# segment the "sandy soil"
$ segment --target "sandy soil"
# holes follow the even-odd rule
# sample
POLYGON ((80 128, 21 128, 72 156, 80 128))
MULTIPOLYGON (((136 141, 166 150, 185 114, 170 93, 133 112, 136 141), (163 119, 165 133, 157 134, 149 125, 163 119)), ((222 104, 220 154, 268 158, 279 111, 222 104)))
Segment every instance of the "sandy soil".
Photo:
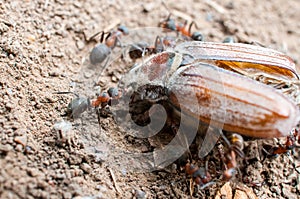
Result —
MULTIPOLYGON (((177 167, 168 168, 153 172, 135 173, 128 170, 130 163, 122 162, 115 158, 121 149, 142 152, 149 150, 148 141, 143 139, 135 139, 127 135, 111 117, 101 118, 99 125, 95 110, 89 110, 82 114, 83 119, 72 120, 64 116, 68 104, 74 96, 70 95, 54 94, 59 91, 72 91, 94 99, 96 93, 116 85, 120 77, 132 66, 132 62, 113 58, 114 64, 100 76, 101 67, 90 68, 86 60, 96 41, 85 42, 84 35, 88 37, 102 30, 108 31, 115 28, 119 22, 131 29, 141 33, 141 27, 156 27, 159 22, 170 14, 160 1, 95 1, 91 0, 81 1, 40 0, 12 1, 0 1, 0 58, 1 62, 0 85, 0 132, 0 198, 153 198, 214 198, 225 182, 216 178, 222 171, 215 171, 215 184, 203 190, 198 190, 196 185, 191 197, 189 185, 191 178, 177 167), (72 130, 58 134, 52 126, 63 119, 69 121, 73 124, 72 130)), ((257 0, 221 1, 188 1, 177 2, 165 1, 177 21, 193 20, 207 41, 221 42, 227 35, 233 35, 240 42, 255 42, 280 51, 292 57, 298 64, 300 60, 300 11, 300 2, 296 0, 261 1, 257 0)), ((261 161, 254 152, 263 142, 252 141, 247 143, 250 147, 246 149, 247 160, 240 162, 241 171, 240 176, 231 180, 230 186, 235 192, 245 186, 259 198, 300 198, 299 147, 290 156, 283 154, 278 157, 261 161)), ((137 39, 154 41, 155 36, 146 31, 137 39)), ((212 154, 210 169, 215 164, 217 169, 223 169, 220 163, 212 154)), ((204 161, 195 159, 195 164, 203 165, 204 161)), ((130 34, 126 40, 130 40, 130 34)))

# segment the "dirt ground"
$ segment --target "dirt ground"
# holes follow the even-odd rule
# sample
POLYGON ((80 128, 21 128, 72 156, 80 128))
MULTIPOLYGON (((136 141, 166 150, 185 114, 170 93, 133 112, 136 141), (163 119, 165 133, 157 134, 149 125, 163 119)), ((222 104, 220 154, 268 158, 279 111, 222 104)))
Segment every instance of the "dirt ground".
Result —
MULTIPOLYGON (((132 62, 118 60, 100 76, 101 68, 90 68, 85 60, 97 41, 85 42, 84 35, 88 37, 99 31, 114 29, 119 22, 140 33, 141 27, 157 27, 158 22, 167 17, 169 13, 159 0, 142 2, 110 0, 105 1, 85 0, 87 1, 39 0, 9 1, 3 0, 0 3, 0 56, 1 64, 0 83, 1 89, 0 96, 0 198, 154 198, 214 198, 225 182, 219 179, 212 179, 218 182, 202 191, 194 187, 192 197, 189 189, 190 177, 173 164, 171 167, 152 172, 137 173, 129 171, 132 162, 119 162, 115 155, 123 149, 144 152, 148 150, 147 141, 128 136, 111 117, 101 118, 99 126, 95 110, 89 110, 82 114, 83 119, 72 120, 64 116, 68 104, 74 96, 54 93, 60 91, 72 91, 95 99, 96 93, 116 85, 121 76, 132 66, 132 62), (70 121, 73 126, 71 130, 60 134, 54 130, 54 124, 62 119, 70 121), (95 82, 100 83, 95 87, 95 82)), ((296 63, 300 63, 300 0, 287 0, 267 1, 251 0, 225 1, 215 0, 197 1, 187 0, 182 2, 164 1, 177 21, 193 20, 207 41, 221 42, 228 35, 234 36, 238 42, 256 42, 265 46, 282 52, 292 57, 296 63)), ((240 161, 241 171, 240 176, 231 180, 230 187, 237 191, 241 186, 245 186, 259 198, 300 198, 300 166, 299 147, 290 156, 283 154, 275 158, 267 158, 264 162, 248 153, 247 161, 240 161)), ((155 36, 145 32, 140 39, 149 38, 154 40, 155 36)), ((255 150, 261 142, 252 141, 248 143, 255 150)), ((195 159, 195 164, 203 166, 203 161, 195 159)), ((215 171, 216 177, 223 171, 215 171)))

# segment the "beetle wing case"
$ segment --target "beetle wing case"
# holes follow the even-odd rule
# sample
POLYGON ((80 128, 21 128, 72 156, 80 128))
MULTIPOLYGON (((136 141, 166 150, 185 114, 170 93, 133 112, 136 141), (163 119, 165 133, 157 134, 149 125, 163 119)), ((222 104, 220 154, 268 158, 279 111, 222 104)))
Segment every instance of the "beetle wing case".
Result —
POLYGON ((273 88, 240 75, 217 67, 212 65, 201 63, 196 63, 184 66, 179 68, 170 78, 168 83, 169 101, 173 106, 190 115, 206 123, 213 122, 213 125, 229 131, 237 132, 246 136, 254 137, 267 138, 287 136, 292 128, 296 126, 299 120, 299 112, 297 107, 287 98, 282 94, 278 92, 273 88))
POLYGON ((178 45, 174 50, 181 53, 190 55, 195 60, 206 62, 210 61, 214 63, 213 64, 228 70, 231 70, 248 76, 255 75, 261 75, 272 77, 275 79, 292 80, 298 80, 299 78, 297 74, 295 64, 291 58, 277 51, 271 49, 253 45, 238 43, 225 43, 203 42, 199 42, 193 41, 191 42, 185 42, 178 45))

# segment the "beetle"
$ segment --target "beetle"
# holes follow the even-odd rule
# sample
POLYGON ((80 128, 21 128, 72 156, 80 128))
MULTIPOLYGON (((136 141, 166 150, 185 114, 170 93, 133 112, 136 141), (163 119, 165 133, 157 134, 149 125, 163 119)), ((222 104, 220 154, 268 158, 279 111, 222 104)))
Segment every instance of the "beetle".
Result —
POLYGON ((192 42, 180 43, 173 51, 169 50, 152 56, 131 70, 123 79, 124 90, 130 91, 129 112, 134 121, 141 125, 146 125, 150 122, 149 110, 153 104, 161 104, 171 111, 169 117, 176 117, 182 113, 200 121, 231 132, 235 132, 245 136, 257 138, 271 138, 287 136, 292 129, 299 123, 299 110, 293 101, 273 88, 249 78, 244 75, 265 75, 277 79, 288 80, 300 80, 295 69, 295 65, 289 57, 277 51, 257 46, 235 43, 192 42))

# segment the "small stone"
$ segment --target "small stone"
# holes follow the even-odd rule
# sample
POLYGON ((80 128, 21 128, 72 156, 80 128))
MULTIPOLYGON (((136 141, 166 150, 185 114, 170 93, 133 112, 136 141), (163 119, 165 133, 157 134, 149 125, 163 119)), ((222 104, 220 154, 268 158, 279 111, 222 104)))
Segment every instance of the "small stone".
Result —
POLYGON ((0 153, 6 153, 14 149, 13 148, 12 146, 8 144, 4 145, 0 144, 0 153))
POLYGON ((25 147, 27 143, 27 134, 25 133, 21 136, 17 136, 14 138, 14 142, 17 142, 15 143, 20 144, 25 147))
POLYGON ((67 176, 63 173, 60 173, 56 174, 56 179, 61 180, 65 179, 66 177, 67 176))
POLYGON ((66 199, 71 199, 72 198, 72 194, 69 192, 64 192, 63 194, 63 198, 66 199))
POLYGON ((15 148, 16 151, 21 152, 23 151, 23 146, 21 144, 17 144, 17 146, 15 148))
POLYGON ((6 109, 9 111, 11 111, 15 106, 13 103, 9 102, 8 101, 5 105, 6 109))
POLYGON ((116 76, 112 76, 111 79, 112 82, 117 82, 118 80, 116 76))
POLYGON ((60 76, 60 72, 56 71, 58 70, 53 70, 51 71, 50 71, 48 75, 52 77, 56 77, 60 76))
POLYGON ((105 193, 108 191, 108 190, 106 186, 101 185, 97 185, 96 189, 100 191, 98 192, 105 193))
POLYGON ((86 70, 84 73, 84 77, 87 78, 87 79, 92 77, 94 73, 94 72, 90 70, 86 70))
POLYGON ((78 40, 77 42, 76 40, 76 45, 78 49, 78 50, 82 50, 84 48, 85 44, 82 40, 78 40))
POLYGON ((156 4, 153 2, 149 3, 147 3, 143 4, 143 12, 147 13, 151 11, 155 8, 156 4))
POLYGON ((27 171, 27 172, 30 176, 35 177, 39 175, 39 170, 35 168, 29 168, 27 171))
POLYGON ((282 189, 283 196, 286 198, 292 199, 296 199, 298 197, 296 195, 291 192, 291 191, 284 187, 282 189))
POLYGON ((272 192, 277 194, 278 195, 282 194, 281 193, 281 191, 279 187, 277 186, 272 186, 271 188, 270 186, 270 191, 272 191, 272 192))
POLYGON ((82 158, 77 155, 70 155, 69 159, 68 159, 70 164, 72 165, 76 165, 81 163, 82 162, 82 158))
POLYGON ((82 163, 80 166, 80 167, 83 171, 87 173, 91 173, 92 169, 92 167, 90 165, 86 163, 82 163))
POLYGON ((146 198, 146 193, 144 191, 136 189, 135 192, 135 197, 138 199, 142 199, 146 198))

